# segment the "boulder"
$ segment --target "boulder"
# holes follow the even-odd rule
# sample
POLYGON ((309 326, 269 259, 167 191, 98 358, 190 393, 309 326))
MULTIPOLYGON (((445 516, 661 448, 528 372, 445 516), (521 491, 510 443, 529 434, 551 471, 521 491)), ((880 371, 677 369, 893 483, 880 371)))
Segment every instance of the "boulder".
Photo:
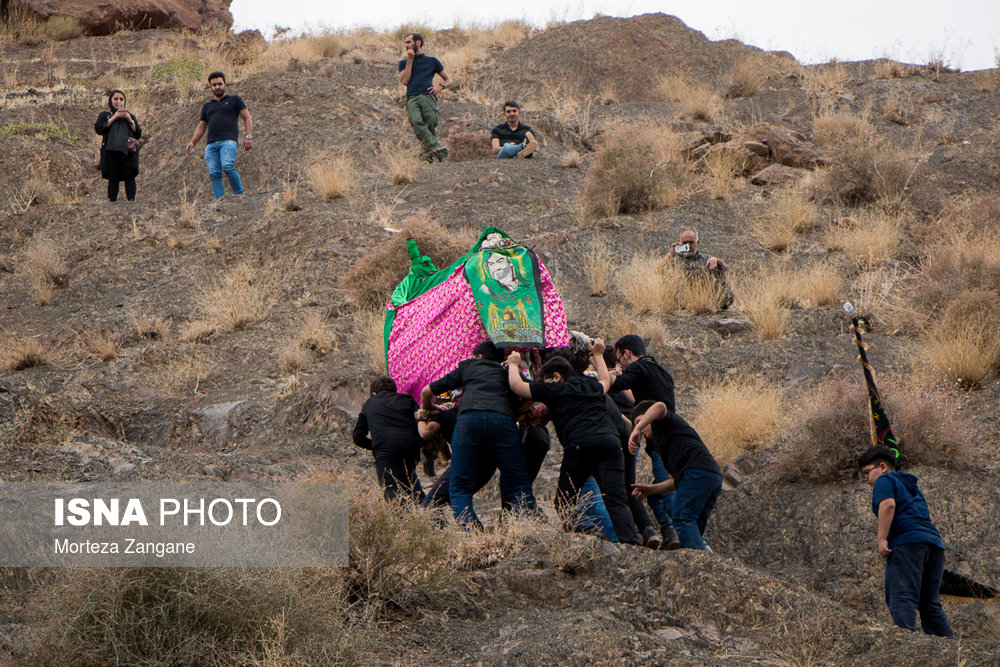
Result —
POLYGON ((228 28, 232 26, 233 18, 229 10, 230 0, 100 0, 10 0, 10 9, 18 8, 27 15, 40 20, 56 17, 69 17, 77 19, 86 32, 97 35, 111 33, 120 28, 144 29, 149 28, 182 28, 196 30, 217 26, 228 28))
POLYGON ((828 163, 828 158, 803 136, 792 130, 767 123, 761 123, 746 130, 732 140, 745 146, 756 154, 761 150, 760 145, 767 146, 770 160, 789 167, 811 169, 828 163))
POLYGON ((807 170, 791 167, 776 163, 774 163, 755 173, 750 179, 750 182, 755 185, 778 185, 792 183, 799 180, 802 176, 809 172, 807 170))

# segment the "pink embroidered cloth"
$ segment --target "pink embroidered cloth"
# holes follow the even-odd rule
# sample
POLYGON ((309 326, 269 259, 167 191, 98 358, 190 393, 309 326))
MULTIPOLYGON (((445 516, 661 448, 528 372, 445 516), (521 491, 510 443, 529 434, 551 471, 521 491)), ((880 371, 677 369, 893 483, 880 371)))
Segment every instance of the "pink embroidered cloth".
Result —
MULTIPOLYGON (((390 376, 396 381, 398 392, 409 394, 419 401, 420 392, 424 386, 455 369, 460 361, 471 357, 475 346, 489 338, 476 310, 470 286, 463 274, 464 266, 459 266, 446 281, 397 308, 388 343, 388 368, 390 376)), ((539 259, 538 264, 544 308, 545 338, 546 347, 568 346, 570 341, 564 308, 549 273, 539 259)))

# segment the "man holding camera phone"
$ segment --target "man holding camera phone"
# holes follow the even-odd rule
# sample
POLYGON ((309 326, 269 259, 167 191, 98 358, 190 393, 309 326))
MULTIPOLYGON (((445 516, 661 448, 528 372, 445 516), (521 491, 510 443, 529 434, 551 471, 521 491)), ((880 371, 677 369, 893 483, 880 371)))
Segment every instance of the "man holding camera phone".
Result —
POLYGON ((680 240, 672 243, 670 255, 687 271, 692 271, 687 275, 700 275, 705 276, 716 282, 721 292, 720 308, 724 309, 731 305, 733 296, 726 283, 725 273, 728 268, 727 263, 720 259, 703 253, 699 251, 699 236, 697 231, 692 229, 686 229, 681 232, 680 240))

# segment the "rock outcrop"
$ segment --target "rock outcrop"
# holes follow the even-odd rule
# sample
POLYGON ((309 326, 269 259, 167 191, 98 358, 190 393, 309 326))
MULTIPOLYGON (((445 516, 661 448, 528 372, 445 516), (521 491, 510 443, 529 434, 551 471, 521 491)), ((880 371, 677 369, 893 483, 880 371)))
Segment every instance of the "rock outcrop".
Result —
POLYGON ((142 29, 151 28, 184 28, 195 30, 216 26, 231 27, 233 20, 229 7, 231 0, 90 0, 11 0, 8 5, 40 20, 56 17, 71 17, 77 19, 88 33, 98 35, 111 33, 120 28, 142 29))

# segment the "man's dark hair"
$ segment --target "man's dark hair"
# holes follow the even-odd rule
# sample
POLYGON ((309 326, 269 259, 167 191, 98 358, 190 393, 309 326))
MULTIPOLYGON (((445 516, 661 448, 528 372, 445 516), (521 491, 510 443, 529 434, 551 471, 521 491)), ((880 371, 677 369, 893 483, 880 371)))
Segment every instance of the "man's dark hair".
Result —
POLYGON ((499 362, 503 360, 502 352, 496 346, 492 341, 484 341, 476 346, 473 352, 473 356, 480 356, 484 359, 499 362))
POLYGON ((637 334, 628 334, 617 339, 614 344, 614 351, 619 352, 627 350, 631 352, 637 358, 646 355, 646 347, 643 338, 637 334))
POLYGON ((502 110, 505 111, 507 107, 513 107, 519 109, 520 111, 521 107, 518 102, 511 100, 507 100, 509 101, 504 102, 502 106, 502 110))
POLYGON ((558 372, 564 380, 577 375, 577 374, 570 362, 565 358, 561 356, 553 356, 545 362, 540 370, 540 374, 543 380, 551 378, 558 372))
POLYGON ((117 111, 112 102, 112 97, 117 93, 121 94, 127 101, 127 97, 123 91, 119 89, 109 90, 107 94, 109 110, 113 111, 117 111))
POLYGON ((895 451, 883 446, 873 446, 858 458, 858 468, 863 468, 871 464, 883 461, 887 463, 892 470, 898 470, 900 466, 901 458, 895 451))
POLYGON ((421 49, 424 44, 424 37, 419 33, 414 32, 410 35, 414 42, 419 42, 421 49))
POLYGON ((615 354, 615 350, 613 346, 608 346, 610 347, 606 347, 602 355, 606 365, 609 369, 613 369, 617 364, 617 359, 615 354))
POLYGON ((224 73, 220 71, 214 71, 208 75, 208 81, 210 82, 216 78, 221 78, 226 83, 226 77, 224 73))
POLYGON ((651 406, 655 404, 655 401, 651 400, 643 400, 634 406, 631 417, 633 422, 637 421, 640 417, 648 411, 651 406))
POLYGON ((384 376, 385 377, 379 377, 372 381, 370 388, 371 393, 374 394, 384 391, 397 392, 397 386, 395 382, 392 378, 384 376))

